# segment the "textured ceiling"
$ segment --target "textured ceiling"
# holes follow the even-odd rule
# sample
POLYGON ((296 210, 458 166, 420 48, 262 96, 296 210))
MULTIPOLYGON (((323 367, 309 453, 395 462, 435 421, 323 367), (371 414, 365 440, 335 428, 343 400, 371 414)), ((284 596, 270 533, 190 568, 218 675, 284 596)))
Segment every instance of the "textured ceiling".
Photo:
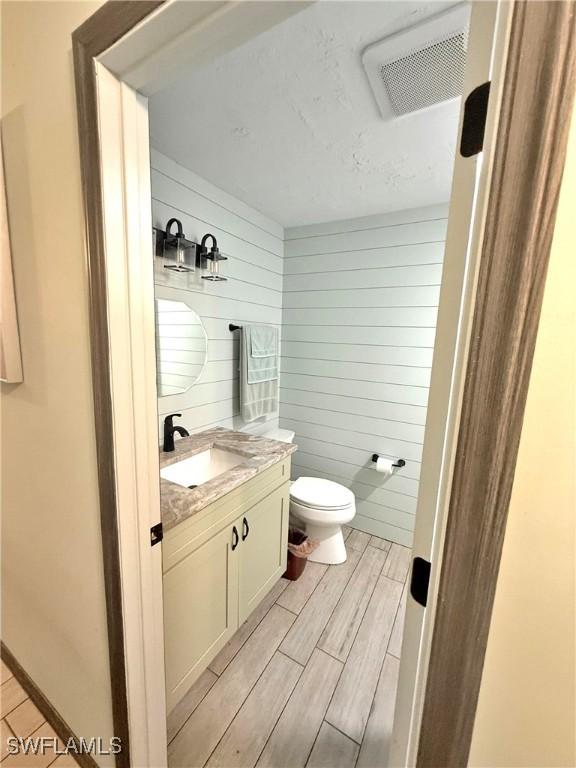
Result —
POLYGON ((449 199, 459 106, 458 100, 424 112, 385 123, 380 115, 361 64, 361 53, 367 45, 449 7, 452 3, 358 2, 318 2, 202 69, 183 75, 173 86, 150 99, 151 141, 158 150, 284 225, 289 226, 361 216, 442 202, 449 199))

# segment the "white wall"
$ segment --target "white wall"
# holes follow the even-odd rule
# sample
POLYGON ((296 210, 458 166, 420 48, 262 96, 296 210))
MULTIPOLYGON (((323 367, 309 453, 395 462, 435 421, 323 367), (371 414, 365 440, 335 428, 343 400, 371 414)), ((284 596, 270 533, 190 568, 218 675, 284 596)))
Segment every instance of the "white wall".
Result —
POLYGON ((228 324, 259 323, 280 326, 282 300, 283 228, 279 225, 157 151, 151 150, 152 215, 154 225, 164 229, 169 218, 176 217, 182 221, 185 234, 190 239, 198 241, 209 231, 216 236, 221 252, 229 258, 220 265, 221 273, 228 278, 227 282, 211 282, 202 280, 199 273, 177 273, 164 269, 161 263, 156 267, 155 290, 157 298, 185 301, 200 315, 208 335, 208 363, 199 381, 186 393, 159 398, 159 422, 167 413, 182 412, 183 418, 176 421, 192 432, 214 426, 260 431, 278 426, 278 416, 266 421, 259 420, 247 426, 239 414, 238 381, 239 332, 230 333, 228 324))
MULTIPOLYGON (((17 305, 25 381, 18 385, 2 385, 1 419, 2 423, 2 638, 29 675, 78 736, 110 738, 113 732, 91 374, 88 290, 71 45, 71 32, 99 8, 98 2, 2 2, 2 133, 17 305)), ((114 757, 97 757, 99 764, 113 765, 114 757)))
POLYGON ((286 229, 284 272, 280 426, 294 430, 299 449, 293 458, 294 475, 310 474, 345 483, 354 491, 358 504, 353 526, 408 546, 412 542, 428 394, 447 219, 447 206, 435 206, 385 215, 286 229), (371 456, 374 452, 406 460, 406 466, 387 481, 372 469, 371 456))

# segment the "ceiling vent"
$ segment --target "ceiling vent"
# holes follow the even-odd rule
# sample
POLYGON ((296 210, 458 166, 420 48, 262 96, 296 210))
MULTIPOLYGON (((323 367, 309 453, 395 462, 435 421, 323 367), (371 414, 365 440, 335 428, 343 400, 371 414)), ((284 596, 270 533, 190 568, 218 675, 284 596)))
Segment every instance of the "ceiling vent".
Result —
POLYGON ((382 116, 387 120, 421 111, 461 96, 462 92, 468 40, 469 5, 460 4, 445 12, 434 16, 417 25, 390 36, 369 46, 362 55, 362 61, 382 116))

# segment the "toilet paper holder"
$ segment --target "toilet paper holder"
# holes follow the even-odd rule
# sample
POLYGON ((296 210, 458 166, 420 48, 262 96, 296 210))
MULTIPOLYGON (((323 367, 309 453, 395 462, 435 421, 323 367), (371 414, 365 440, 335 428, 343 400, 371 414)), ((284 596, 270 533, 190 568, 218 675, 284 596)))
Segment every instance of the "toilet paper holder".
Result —
MULTIPOLYGON (((399 468, 403 467, 406 465, 406 461, 403 459, 399 459, 391 465, 394 466, 392 467, 399 468)), ((376 463, 379 457, 379 454, 375 453, 372 456, 372 462, 376 463)))

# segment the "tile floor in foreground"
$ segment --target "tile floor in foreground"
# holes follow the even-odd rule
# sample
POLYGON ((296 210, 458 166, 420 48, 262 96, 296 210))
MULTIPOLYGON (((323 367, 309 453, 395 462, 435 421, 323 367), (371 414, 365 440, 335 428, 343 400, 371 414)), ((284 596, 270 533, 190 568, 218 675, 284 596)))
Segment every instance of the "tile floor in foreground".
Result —
MULTIPOLYGON (((3 768, 67 768, 79 765, 71 754, 59 755, 52 749, 47 749, 44 754, 22 754, 12 755, 8 754, 8 745, 7 741, 9 737, 34 738, 45 737, 50 739, 57 738, 56 734, 47 722, 5 663, 0 661, 1 682, 0 695, 1 718, 0 723, 1 734, 0 741, 0 763, 3 768)), ((63 752, 63 742, 58 740, 58 750, 63 752)))
POLYGON ((340 566, 327 566, 309 562, 300 580, 292 583, 282 579, 206 670, 168 718, 169 768, 252 768, 372 768, 386 764, 397 682, 401 639, 411 550, 356 530, 346 529, 348 560, 340 566))

